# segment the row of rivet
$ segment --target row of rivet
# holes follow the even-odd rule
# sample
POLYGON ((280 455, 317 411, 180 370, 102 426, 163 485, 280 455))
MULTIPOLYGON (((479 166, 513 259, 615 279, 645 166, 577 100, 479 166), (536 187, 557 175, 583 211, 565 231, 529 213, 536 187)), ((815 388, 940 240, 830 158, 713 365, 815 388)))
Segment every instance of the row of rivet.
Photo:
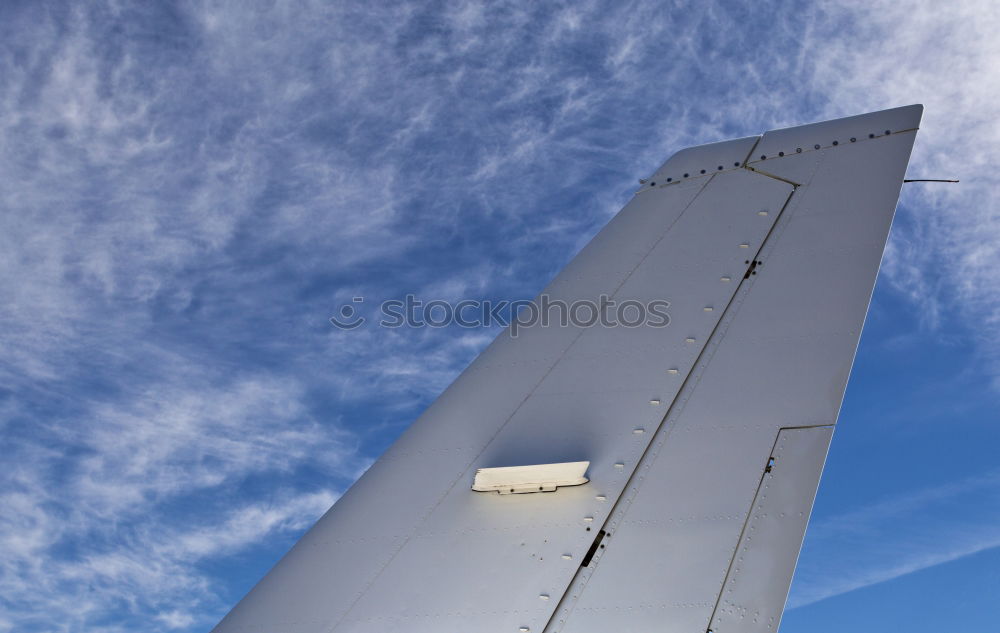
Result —
MULTIPOLYGON (((648 401, 651 406, 658 406, 662 404, 662 400, 658 398, 653 398, 648 401)), ((640 435, 645 433, 645 428, 641 427, 637 427, 632 430, 632 434, 640 435)), ((667 373, 673 375, 679 374, 679 369, 675 367, 667 368, 667 373)), ((618 470, 624 470, 624 462, 615 462, 614 467, 618 470)), ((600 494, 595 497, 598 502, 603 502, 607 500, 606 495, 600 494)), ((695 337, 687 337, 684 342, 691 344, 696 342, 695 337)), ((594 522, 593 516, 586 516, 582 519, 587 523, 594 522)), ((711 306, 704 306, 703 312, 711 312, 715 309, 711 306)), ((549 600, 548 594, 540 594, 539 598, 543 600, 549 600)), ((739 248, 749 248, 749 243, 740 243, 739 248)), ((767 211, 758 211, 758 215, 764 216, 768 215, 767 211)), ((519 631, 526 631, 531 630, 527 627, 521 627, 519 631)), ((568 560, 572 557, 568 554, 564 554, 563 558, 568 560)), ((729 281, 730 277, 722 277, 721 281, 729 281)), ((587 531, 590 531, 591 527, 586 527, 587 531)), ((737 168, 741 163, 736 163, 737 168)), ((723 170, 722 165, 718 169, 723 170)), ((703 175, 706 170, 702 170, 703 175)), ((685 178, 689 175, 685 173, 685 178)), ((560 623, 565 622, 560 619, 560 623)), ((655 186, 654 182, 650 185, 655 186)))
MULTIPOLYGON (((734 162, 734 168, 739 168, 743 164, 740 162, 734 162)), ((704 175, 708 173, 708 169, 701 169, 699 174, 704 175)), ((717 165, 717 171, 722 171, 726 168, 722 165, 717 165)), ((665 183, 671 183, 675 180, 671 177, 667 177, 665 183)), ((650 187, 656 187, 656 181, 652 181, 648 183, 650 187)), ((690 173, 684 173, 682 178, 690 178, 690 173)), ((646 180, 640 180, 640 184, 646 184, 646 180)))
MULTIPOLYGON (((879 135, 873 133, 869 133, 868 138, 873 139, 879 135)), ((669 177, 665 179, 668 184, 674 182, 673 177, 669 177)), ((701 169, 699 174, 704 175, 708 173, 708 169, 701 169)), ((823 147, 819 144, 814 144, 813 149, 818 150, 823 147)), ((795 153, 803 153, 803 148, 800 147, 796 148, 795 153)), ((786 155, 784 151, 779 151, 777 157, 783 157, 786 155)), ((717 165, 717 171, 722 171, 725 169, 723 165, 717 165)), ((834 139, 831 146, 839 146, 839 141, 834 139)), ((648 183, 651 188, 656 186, 656 180, 648 183)), ((850 142, 853 143, 857 142, 857 137, 850 137, 850 142)), ((737 168, 741 166, 742 162, 734 162, 734 167, 737 168)), ((891 130, 886 129, 883 134, 887 136, 891 134, 891 130)), ((767 155, 761 155, 759 160, 768 160, 767 155)), ((691 173, 684 173, 682 178, 689 178, 691 173)), ((646 180, 642 179, 639 184, 646 184, 646 180)), ((776 157, 772 156, 772 159, 776 157)))
MULTIPOLYGON (((667 374, 675 375, 679 373, 679 369, 675 367, 667 368, 667 374)), ((656 406, 661 404, 661 400, 657 398, 654 398, 649 401, 650 405, 656 406)), ((695 337, 685 337, 685 343, 692 344, 696 342, 695 337)), ((714 307, 712 306, 703 306, 703 312, 714 312, 714 307)), ((730 276, 724 276, 719 279, 724 282, 732 281, 730 276)), ((740 243, 738 248, 749 248, 749 243, 740 243)), ((758 215, 767 216, 768 214, 767 210, 758 211, 758 215)), ((632 432, 635 433, 642 433, 644 429, 637 429, 632 432)))
MULTIPOLYGON (((658 398, 654 398, 649 401, 649 405, 656 406, 662 404, 662 401, 658 398)), ((635 427, 632 432, 634 434, 643 434, 646 430, 642 427, 635 427)), ((675 367, 672 367, 667 370, 668 375, 669 374, 675 375, 679 373, 679 369, 675 367)), ((624 463, 619 462, 614 464, 615 468, 620 470, 624 470, 624 463)), ((711 312, 715 309, 711 306, 704 306, 703 311, 707 312, 711 312)), ((693 343, 697 340, 692 337, 687 337, 685 340, 686 343, 693 343)), ((596 499, 599 501, 606 501, 606 496, 602 495, 597 495, 596 499)), ((767 210, 758 211, 758 215, 763 216, 767 216, 768 214, 767 210)), ((730 281, 732 277, 724 276, 719 279, 724 282, 730 281)), ((594 517, 588 516, 583 518, 585 522, 592 522, 594 517)), ((749 248, 749 243, 742 243, 738 245, 741 248, 749 248)), ((613 520, 611 525, 608 527, 610 528, 617 524, 618 520, 613 520)), ((526 627, 521 627, 520 631, 525 631, 530 630, 526 627)), ((547 595, 542 594, 542 599, 548 599, 547 595)), ((564 624, 565 620, 560 619, 560 625, 564 624)), ((585 574, 584 583, 589 575, 590 574, 585 574)), ((662 445, 662 438, 657 446, 662 445)), ((655 186, 655 182, 652 182, 650 186, 655 186)), ((564 618, 568 613, 569 612, 564 612, 564 618)), ((851 138, 852 142, 853 142, 857 139, 851 138)), ((720 165, 719 170, 724 169, 720 165)), ((702 368, 704 369, 705 365, 703 363, 702 368)), ((568 554, 562 557, 567 558, 568 554)), ((589 526, 586 531, 590 531, 589 526)), ((649 464, 645 465, 648 469, 649 464)), ((685 397, 682 402, 686 401, 685 397)), ((739 162, 735 165, 739 166, 739 162)), ((704 169, 701 173, 705 173, 704 169)), ((685 173, 685 177, 689 176, 685 173)), ((619 521, 622 517, 618 517, 619 521)), ((731 320, 731 318, 726 320, 727 321, 731 320)), ((633 493, 636 491, 633 488, 633 493)))
MULTIPOLYGON (((620 516, 612 519, 608 529, 613 529, 621 519, 620 516)), ((679 369, 675 367, 667 368, 667 373, 673 375, 679 375, 679 369)), ((654 398, 649 401, 650 405, 657 406, 663 403, 659 398, 654 398)), ((644 427, 635 427, 632 432, 635 434, 641 434, 645 433, 644 427)), ((695 337, 686 337, 685 342, 690 344, 696 342, 695 337)), ((709 312, 715 311, 713 306, 705 306, 702 311, 709 312)), ((732 279, 728 276, 723 276, 720 281, 727 282, 732 279)), ((749 243, 742 243, 738 245, 741 248, 749 248, 749 243)), ((758 211, 758 215, 764 216, 768 215, 767 211, 758 211)), ((616 463, 614 467, 623 469, 624 464, 616 463)), ((657 448, 661 448, 663 440, 662 439, 657 443, 657 448)), ((727 326, 732 317, 724 320, 727 326)), ((560 625, 564 624, 565 620, 560 618, 560 625)), ((681 400, 682 405, 687 399, 686 397, 681 400)), ((636 492, 636 488, 632 488, 632 494, 636 492)), ((707 365, 701 364, 702 370, 707 365)), ((649 468, 650 464, 646 464, 646 468, 649 468)), ((640 476, 640 481, 645 477, 640 476)), ((564 617, 569 613, 564 612, 564 617)), ((585 583, 587 578, 583 578, 585 583)))
MULTIPOLYGON (((818 151, 822 147, 820 144, 814 144, 813 149, 818 151)), ((794 153, 803 153, 803 148, 797 147, 794 153)), ((839 146, 839 141, 834 139, 831 144, 833 146, 839 146)), ((850 137, 849 141, 852 143, 858 142, 856 137, 850 137)), ((777 157, 783 157, 786 155, 784 151, 779 151, 777 157)), ((868 136, 869 139, 874 139, 877 135, 871 132, 868 136)), ((891 130, 886 129, 883 134, 887 136, 891 134, 891 130)), ((768 159, 767 155, 761 155, 759 160, 766 160, 768 159)))

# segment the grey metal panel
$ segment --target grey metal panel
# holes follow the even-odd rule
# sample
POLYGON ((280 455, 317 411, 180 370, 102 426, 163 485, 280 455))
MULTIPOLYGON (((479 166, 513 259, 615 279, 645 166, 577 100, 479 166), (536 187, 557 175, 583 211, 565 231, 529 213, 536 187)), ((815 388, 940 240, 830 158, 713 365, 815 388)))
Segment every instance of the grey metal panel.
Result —
POLYGON ((778 428, 834 421, 912 139, 911 132, 811 153, 764 162, 801 180, 771 178, 742 167, 753 144, 769 142, 768 135, 695 148, 676 154, 543 292, 556 299, 668 299, 672 321, 668 328, 534 327, 498 337, 215 629, 220 632, 441 631, 539 631, 568 619, 567 630, 691 630, 684 622, 706 628, 778 428), (590 483, 545 494, 502 495, 470 491, 476 468, 590 460, 590 483), (582 574, 579 563, 602 524, 613 534, 582 574), (762 258, 761 274, 744 279, 745 259, 762 258))
POLYGON ((833 431, 833 426, 781 429, 772 453, 773 463, 763 477, 742 534, 709 629, 714 633, 772 633, 777 630, 798 554, 833 431))
MULTIPOLYGON (((596 561, 576 577, 548 630, 577 633, 603 630, 666 631, 706 630, 778 429, 835 423, 915 133, 911 131, 767 161, 781 177, 795 174, 802 180, 756 258, 764 263, 740 287, 629 485, 605 526, 611 535, 596 561)), ((761 604, 743 604, 761 612, 780 613, 792 567, 785 576, 776 575, 763 582, 761 604)), ((765 555, 793 563, 802 534, 765 555)), ((804 477, 799 492, 811 501, 816 486, 804 477)), ((887 119, 885 113, 877 113, 880 125, 887 119)), ((808 136, 810 125, 796 132, 808 136)))
POLYGON ((669 403, 678 383, 666 373, 671 364, 688 367, 723 312, 704 312, 704 305, 726 305, 737 284, 720 280, 722 276, 742 270, 745 251, 739 244, 761 244, 775 217, 757 215, 757 208, 779 208, 791 193, 791 185, 742 171, 717 174, 617 289, 608 291, 612 297, 645 300, 680 295, 699 302, 678 304, 669 327, 593 327, 584 329, 453 486, 337 626, 344 631, 436 630, 443 624, 432 614, 450 612, 448 624, 466 630, 542 629, 555 605, 539 595, 561 596, 595 535, 591 527, 602 524, 652 435, 633 433, 637 427, 654 429, 663 417, 664 404, 651 405, 651 399, 669 403), (476 468, 577 460, 583 456, 591 462, 588 485, 544 495, 499 501, 496 495, 469 495, 476 468), (420 581, 413 570, 433 570, 436 578, 432 584, 420 581), (496 596, 504 596, 504 609, 496 606, 496 596), (490 571, 470 576, 469 569, 490 571), (743 204, 729 203, 738 194, 743 204))
MULTIPOLYGON (((477 459, 487 445, 581 334, 577 327, 523 328, 516 339, 501 334, 268 574, 216 627, 217 632, 282 630, 290 633, 326 631, 342 618, 411 539, 453 488, 473 505, 484 500, 468 490, 475 467, 514 464, 477 459)), ((544 291, 555 300, 595 299, 602 294, 612 295, 670 232, 711 178, 695 178, 687 182, 649 189, 636 196, 574 259, 544 291)), ((487 509, 499 510, 499 516, 514 522, 538 522, 528 505, 517 506, 515 514, 498 502, 487 509)), ((714 145, 718 151, 746 156, 756 138, 714 145)), ((552 498, 570 507, 580 504, 578 493, 568 490, 556 493, 541 510, 553 513, 552 498)), ((655 419, 645 393, 635 404, 638 418, 655 419)), ((576 513, 576 526, 582 534, 582 513, 576 513)), ((587 501, 593 501, 593 486, 586 485, 587 501)), ((761 191, 781 191, 783 186, 761 187, 761 191)), ((628 411, 620 410, 614 416, 627 420, 628 411)), ((730 170, 734 177, 744 180, 748 175, 730 170)), ((413 585, 421 584, 420 575, 411 576, 413 585)), ((643 436, 632 436, 630 442, 644 442, 643 436)), ((564 450, 561 442, 552 451, 564 450)))

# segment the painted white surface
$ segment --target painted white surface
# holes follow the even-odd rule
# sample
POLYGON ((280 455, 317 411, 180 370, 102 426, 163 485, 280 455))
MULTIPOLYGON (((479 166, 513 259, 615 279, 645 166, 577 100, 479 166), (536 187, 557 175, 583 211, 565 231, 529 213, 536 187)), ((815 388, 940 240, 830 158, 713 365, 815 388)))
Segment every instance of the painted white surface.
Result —
POLYGON ((471 490, 482 492, 497 492, 501 494, 514 494, 555 491, 559 486, 575 486, 585 484, 588 480, 585 476, 589 461, 487 468, 477 469, 471 490))
MULTIPOLYGON (((769 456, 781 428, 834 425, 919 118, 919 107, 910 107, 679 151, 544 291, 553 299, 663 299, 671 302, 669 327, 527 327, 514 339, 502 333, 216 628, 217 633, 282 633, 481 631, 706 631, 719 601, 769 456), (469 490, 477 472, 519 464, 555 464, 589 461, 589 484, 562 488, 555 494, 479 494, 469 490), (762 147, 781 147, 820 135, 833 138, 876 124, 884 130, 912 130, 746 164, 762 147), (609 533, 586 567, 579 565, 602 529, 609 533), (751 276, 746 261, 763 262, 751 276)), ((783 566, 750 593, 742 607, 780 614, 805 522, 781 526, 785 536, 755 551, 756 558, 783 566)), ((825 445, 785 482, 790 500, 811 506, 825 445)), ((742 619, 726 631, 764 630, 742 619)))

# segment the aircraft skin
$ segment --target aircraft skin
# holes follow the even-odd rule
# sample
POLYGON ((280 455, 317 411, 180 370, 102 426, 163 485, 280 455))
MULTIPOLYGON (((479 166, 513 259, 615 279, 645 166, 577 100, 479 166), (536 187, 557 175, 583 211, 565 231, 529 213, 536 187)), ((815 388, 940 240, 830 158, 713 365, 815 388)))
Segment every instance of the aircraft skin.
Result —
POLYGON ((214 629, 215 633, 630 632, 776 632, 865 317, 923 107, 914 105, 686 149, 675 154, 641 186, 632 199, 542 292, 552 300, 669 301, 669 324, 626 327, 537 324, 499 335, 214 629))

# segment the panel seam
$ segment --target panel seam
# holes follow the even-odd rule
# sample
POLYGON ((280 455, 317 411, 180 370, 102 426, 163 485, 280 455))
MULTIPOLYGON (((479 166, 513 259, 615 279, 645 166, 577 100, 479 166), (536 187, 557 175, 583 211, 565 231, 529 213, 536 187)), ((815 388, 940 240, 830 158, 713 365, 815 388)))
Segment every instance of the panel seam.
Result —
MULTIPOLYGON (((641 472, 647 461, 655 458, 659 451, 657 445, 664 443, 672 428, 666 423, 678 407, 682 409, 687 399, 681 397, 690 382, 692 391, 700 379, 701 373, 693 369, 685 378, 681 386, 653 434, 649 443, 637 461, 636 466, 630 475, 623 488, 622 493, 610 510, 601 529, 611 535, 613 531, 610 526, 615 520, 616 513, 621 512, 622 521, 632 498, 638 492, 638 486, 630 494, 630 489, 635 485, 634 480, 641 472), (619 511, 619 504, 625 504, 623 508, 619 511), (664 437, 656 439, 662 433, 664 437)), ((733 293, 714 328, 707 338, 706 343, 692 364, 692 368, 696 368, 703 360, 706 354, 712 346, 712 340, 720 331, 746 280, 740 279, 739 284, 733 293)), ((797 190, 797 186, 792 185, 792 191, 788 193, 786 199, 774 221, 754 255, 754 260, 759 256, 778 227, 782 218, 789 207, 797 190)), ((580 578, 582 566, 577 571, 561 597, 548 621, 543 628, 543 632, 551 631, 560 609, 564 606, 568 596, 572 593, 573 586, 580 578)), ((594 565, 598 563, 602 555, 598 554, 595 558, 594 565)), ((753 154, 752 147, 747 157, 753 154)), ((747 293, 751 284, 747 284, 747 293)), ((724 329, 720 335, 724 337, 724 329)), ((713 348, 711 354, 715 354, 713 348)))
MULTIPOLYGON (((481 450, 472 458, 458 475, 445 489, 432 508, 425 513, 410 534, 405 535, 402 542, 389 557, 337 619, 327 629, 328 633, 333 633, 336 629, 347 617, 361 599, 398 555, 417 534, 420 528, 448 496, 451 491, 472 466, 502 432, 525 403, 534 395, 538 388, 559 364, 585 331, 581 328, 560 355, 540 378, 491 437, 483 445, 481 450)), ((698 191, 685 206, 683 210, 666 229, 661 236, 615 288, 611 294, 613 298, 629 279, 691 207, 702 195, 714 178, 714 174, 700 186, 698 191)), ((498 337, 507 334, 505 329, 498 337)))

